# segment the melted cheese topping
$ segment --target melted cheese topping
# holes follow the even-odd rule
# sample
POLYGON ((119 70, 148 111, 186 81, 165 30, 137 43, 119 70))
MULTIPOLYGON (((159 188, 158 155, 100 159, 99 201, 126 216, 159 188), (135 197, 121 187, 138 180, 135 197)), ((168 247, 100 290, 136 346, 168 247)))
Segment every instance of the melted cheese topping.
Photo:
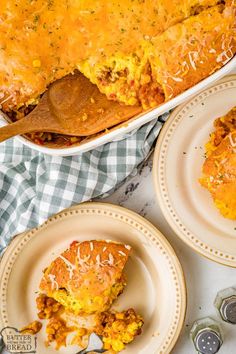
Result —
MULTIPOLYGON (((98 79, 84 67, 85 63, 90 67, 106 67, 108 57, 108 65, 114 65, 114 58, 118 60, 116 64, 116 72, 121 70, 142 71, 147 63, 150 54, 149 49, 145 53, 145 43, 149 44, 168 28, 199 12, 218 3, 218 0, 161 0, 157 1, 149 0, 123 0, 119 1, 97 0, 65 0, 61 1, 51 0, 1 0, 0 25, 0 103, 7 109, 27 104, 34 103, 38 96, 45 91, 47 86, 52 82, 79 68, 95 83, 98 79), (140 60, 144 65, 139 65, 140 60)), ((219 54, 218 61, 224 63, 231 55, 228 46, 223 53, 219 54)), ((121 93, 117 98, 129 104, 135 104, 138 98, 126 97, 121 93)), ((195 63, 197 54, 189 52, 189 60, 194 70, 196 69, 195 63)), ((109 96, 114 92, 100 89, 109 96)), ((115 88, 115 93, 121 89, 118 84, 115 88)), ((180 78, 176 77, 175 82, 180 82, 180 78)), ((218 22, 214 22, 214 26, 218 25, 218 22)), ((231 21, 229 12, 228 20, 231 21)), ((141 80, 140 74, 138 80, 141 80)))

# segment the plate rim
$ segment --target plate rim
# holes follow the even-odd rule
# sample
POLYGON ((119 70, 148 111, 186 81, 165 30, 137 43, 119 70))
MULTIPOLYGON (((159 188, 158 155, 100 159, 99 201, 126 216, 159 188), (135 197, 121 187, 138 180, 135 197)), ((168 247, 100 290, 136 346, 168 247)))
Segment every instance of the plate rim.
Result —
MULTIPOLYGON (((163 164, 166 156, 161 154, 162 152, 163 144, 168 144, 166 137, 170 128, 173 126, 174 131, 179 123, 174 124, 179 113, 194 102, 202 99, 208 95, 208 93, 215 93, 211 91, 219 85, 219 90, 224 89, 223 85, 229 83, 232 81, 236 81, 236 74, 224 76, 224 78, 218 81, 175 109, 170 115, 163 127, 159 135, 156 146, 154 151, 152 175, 156 197, 159 203, 162 212, 169 225, 176 235, 186 244, 200 255, 219 264, 231 267, 236 269, 236 257, 229 254, 223 254, 223 252, 211 246, 212 253, 209 249, 209 245, 198 238, 196 233, 190 232, 187 227, 183 225, 184 229, 178 225, 169 211, 169 209, 163 196, 163 192, 160 173, 158 167, 163 164), (196 244, 189 236, 191 233, 197 240, 196 244)), ((168 204, 171 206, 171 201, 168 197, 168 204)), ((181 219, 179 224, 183 224, 181 219)), ((166 179, 164 183, 166 184, 166 179)))
MULTIPOLYGON (((69 216, 86 213, 86 210, 92 213, 96 210, 102 214, 101 210, 106 211, 108 216, 107 208, 114 215, 108 215, 111 217, 117 216, 117 219, 129 224, 135 228, 139 228, 140 232, 144 231, 144 236, 148 238, 153 244, 156 243, 156 247, 161 245, 163 248, 162 254, 169 260, 169 264, 174 268, 172 272, 177 278, 175 286, 177 295, 178 292, 178 300, 175 309, 175 315, 178 314, 178 320, 175 320, 175 330, 171 329, 171 335, 164 339, 160 348, 154 354, 169 354, 174 347, 182 331, 185 320, 187 308, 187 293, 185 277, 181 264, 173 248, 163 234, 150 222, 130 209, 119 206, 114 204, 98 202, 85 202, 66 209, 52 216, 41 225, 38 227, 23 233, 14 238, 4 253, 0 261, 0 295, 3 293, 2 279, 5 272, 6 272, 9 280, 11 270, 5 269, 7 265, 10 261, 10 266, 7 266, 11 269, 22 248, 39 232, 49 225, 69 216), (125 221, 123 215, 125 215, 127 219, 125 221), (128 218, 132 222, 127 222, 128 218), (153 236, 152 237, 148 236, 148 233, 153 236), (20 251, 16 251, 20 246, 20 251), (118 217, 122 214, 122 218, 118 217)), ((0 325, 1 327, 4 322, 4 315, 3 296, 0 296, 0 325)), ((7 283, 5 280, 6 288, 3 290, 7 291, 7 283)), ((171 325, 173 328, 173 320, 171 325)))

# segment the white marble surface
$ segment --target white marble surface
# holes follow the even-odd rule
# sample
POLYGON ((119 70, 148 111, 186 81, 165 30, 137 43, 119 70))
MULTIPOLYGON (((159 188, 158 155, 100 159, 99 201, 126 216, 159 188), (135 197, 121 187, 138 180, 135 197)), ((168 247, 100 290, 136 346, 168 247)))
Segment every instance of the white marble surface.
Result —
MULTIPOLYGON (((135 211, 149 220, 164 234, 174 248, 183 268, 186 278, 188 297, 188 305, 185 323, 180 338, 171 354, 191 354, 196 352, 189 338, 189 333, 192 323, 197 319, 207 316, 220 320, 216 311, 213 305, 214 299, 218 291, 222 289, 233 285, 236 286, 236 269, 229 268, 210 261, 197 254, 179 239, 168 225, 164 218, 157 202, 153 185, 152 172, 152 159, 150 159, 139 173, 128 181, 111 196, 103 201, 123 206, 135 211)), ((236 354, 236 326, 225 324, 221 322, 223 326, 224 336, 224 343, 219 353, 222 354, 236 354)))

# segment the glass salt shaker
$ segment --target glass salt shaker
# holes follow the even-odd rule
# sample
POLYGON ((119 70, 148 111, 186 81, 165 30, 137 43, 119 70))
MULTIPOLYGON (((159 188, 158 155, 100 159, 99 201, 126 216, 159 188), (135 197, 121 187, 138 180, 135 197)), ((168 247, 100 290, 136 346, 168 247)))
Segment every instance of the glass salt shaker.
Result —
POLYGON ((220 349, 223 343, 223 337, 221 329, 218 323, 212 319, 208 317, 209 318, 204 318, 196 321, 193 325, 190 333, 190 337, 193 343, 198 354, 216 354, 220 349))
POLYGON ((222 319, 226 322, 233 324, 236 324, 236 288, 231 287, 218 292, 218 293, 214 303, 215 306, 218 310, 222 319))

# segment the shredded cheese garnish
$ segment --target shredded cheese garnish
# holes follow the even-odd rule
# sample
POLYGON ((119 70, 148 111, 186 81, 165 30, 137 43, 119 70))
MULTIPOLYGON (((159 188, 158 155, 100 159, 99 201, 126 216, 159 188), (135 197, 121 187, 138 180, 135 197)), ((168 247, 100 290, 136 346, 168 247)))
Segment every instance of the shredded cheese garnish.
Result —
POLYGON ((71 280, 72 279, 74 270, 76 269, 76 266, 73 264, 71 262, 61 255, 58 257, 61 258, 63 260, 67 267, 69 272, 69 276, 71 280))
POLYGON ((232 133, 231 131, 229 135, 228 135, 230 142, 230 143, 233 148, 236 147, 236 139, 234 142, 233 138, 232 133))
POLYGON ((100 255, 97 255, 96 258, 96 264, 99 265, 101 264, 101 260, 100 255))
POLYGON ((78 246, 77 254, 77 258, 79 266, 80 264, 81 270, 82 272, 86 272, 91 266, 92 265, 88 263, 88 262, 91 257, 91 255, 88 255, 82 258, 81 254, 80 253, 80 249, 78 246))
POLYGON ((190 63, 193 69, 196 71, 196 65, 195 61, 196 61, 199 55, 197 51, 192 51, 188 53, 190 63))
POLYGON ((109 253, 109 259, 108 264, 113 265, 114 265, 114 259, 113 255, 109 253))
POLYGON ((121 255, 126 257, 126 254, 123 252, 121 251, 117 252, 121 255))
POLYGON ((48 274, 48 277, 52 285, 52 290, 56 289, 57 291, 59 288, 59 286, 56 280, 55 281, 56 276, 52 274, 48 274))

